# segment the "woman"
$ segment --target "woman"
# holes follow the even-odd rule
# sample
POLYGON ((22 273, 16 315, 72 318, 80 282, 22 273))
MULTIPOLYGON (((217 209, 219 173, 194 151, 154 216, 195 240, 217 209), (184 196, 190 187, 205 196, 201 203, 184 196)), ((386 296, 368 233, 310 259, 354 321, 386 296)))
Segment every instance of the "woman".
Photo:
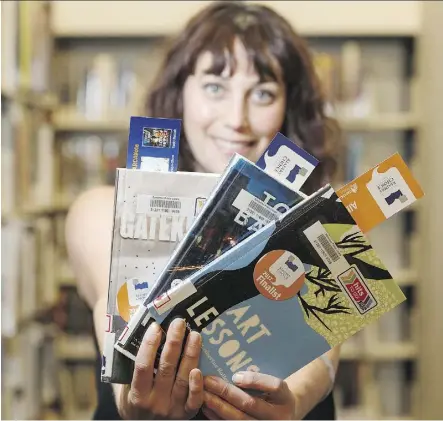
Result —
MULTIPOLYGON (((180 170, 222 173, 234 151, 256 162, 278 130, 295 141, 321 161, 304 190, 311 192, 330 180, 334 169, 333 141, 336 131, 336 125, 324 115, 324 104, 307 49, 303 41, 283 18, 267 7, 240 3, 221 2, 211 4, 192 19, 170 48, 147 102, 146 116, 181 118, 183 123, 180 147, 180 170)), ((334 419, 334 407, 331 392, 340 350, 334 349, 286 379, 255 373, 239 373, 234 379, 236 386, 227 384, 220 378, 203 378, 198 368, 201 339, 198 333, 191 334, 185 347, 183 359, 179 360, 185 326, 178 321, 168 329, 166 344, 161 355, 159 370, 154 379, 152 369, 154 356, 160 340, 158 326, 153 325, 148 329, 137 358, 132 385, 113 385, 119 415, 112 399, 110 385, 99 384, 99 409, 96 418, 187 418, 205 416, 212 419, 240 419, 251 418, 274 419, 334 419), (256 389, 259 393, 252 396, 244 392, 243 388, 256 389)), ((68 216, 66 231, 69 254, 77 277, 80 292, 93 310, 98 343, 101 349, 106 308, 114 193, 112 187, 101 187, 85 193, 74 204, 68 216)))

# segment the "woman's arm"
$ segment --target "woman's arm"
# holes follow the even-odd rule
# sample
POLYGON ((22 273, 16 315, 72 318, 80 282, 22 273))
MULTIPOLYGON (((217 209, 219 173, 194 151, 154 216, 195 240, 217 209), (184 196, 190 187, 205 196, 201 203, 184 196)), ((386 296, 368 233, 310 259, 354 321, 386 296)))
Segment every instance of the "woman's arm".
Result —
MULTIPOLYGON (((201 336, 195 332, 189 335, 181 357, 185 332, 185 325, 183 321, 177 320, 167 331, 165 344, 161 354, 157 372, 154 379, 154 360, 160 345, 161 333, 158 325, 153 324, 146 333, 136 359, 132 385, 113 385, 114 394, 121 417, 131 419, 182 419, 194 417, 203 402, 203 379, 201 373, 197 368, 201 347, 201 336)), ((66 238, 68 253, 77 282, 79 293, 93 311, 96 337, 102 353, 103 341, 107 308, 108 286, 113 224, 114 189, 107 187, 100 187, 87 192, 80 196, 69 211, 66 223, 66 238)))
POLYGON ((302 419, 330 392, 333 386, 335 378, 335 374, 338 368, 340 352, 340 346, 336 346, 326 353, 322 358, 318 358, 287 378, 286 381, 291 392, 295 400, 295 413, 296 419, 302 419))
MULTIPOLYGON (((103 344, 105 325, 105 317, 107 309, 107 299, 113 223, 114 195, 114 187, 97 187, 86 192, 79 196, 70 209, 67 216, 65 228, 65 236, 68 255, 76 281, 78 293, 85 301, 93 312, 94 328, 101 353, 103 350, 103 344)), ((121 385, 113 384, 114 393, 119 397, 121 385)))

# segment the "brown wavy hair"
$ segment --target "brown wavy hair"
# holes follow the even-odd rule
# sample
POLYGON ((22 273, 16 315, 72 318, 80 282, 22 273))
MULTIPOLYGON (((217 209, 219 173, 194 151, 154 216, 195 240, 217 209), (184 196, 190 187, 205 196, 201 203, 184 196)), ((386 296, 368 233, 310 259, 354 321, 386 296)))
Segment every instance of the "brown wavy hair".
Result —
MULTIPOLYGON (((173 40, 146 102, 146 114, 154 117, 183 118, 183 88, 188 76, 194 73, 197 58, 206 51, 212 52, 214 59, 212 69, 213 74, 220 74, 228 64, 233 73, 235 66, 233 47, 236 38, 240 40, 246 49, 249 57, 261 79, 278 79, 280 73, 286 88, 286 110, 283 125, 279 131, 320 160, 320 163, 306 184, 304 190, 310 193, 325 183, 331 181, 337 165, 339 130, 336 121, 325 115, 325 103, 320 86, 307 45, 286 20, 270 8, 262 5, 248 4, 241 2, 223 1, 212 3, 192 18, 178 37, 173 40)), ((179 169, 183 171, 194 171, 194 158, 190 150, 184 130, 181 131, 179 169)))

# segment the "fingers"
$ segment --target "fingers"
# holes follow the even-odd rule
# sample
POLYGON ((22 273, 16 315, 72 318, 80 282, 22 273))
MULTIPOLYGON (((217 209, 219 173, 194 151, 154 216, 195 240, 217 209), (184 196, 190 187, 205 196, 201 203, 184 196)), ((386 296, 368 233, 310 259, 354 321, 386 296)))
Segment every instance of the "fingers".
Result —
POLYGON ((188 394, 193 393, 192 402, 198 404, 197 411, 200 407, 203 399, 203 394, 202 389, 199 394, 195 389, 199 388, 203 389, 203 380, 199 370, 196 371, 191 378, 191 384, 193 379, 194 379, 194 392, 190 390, 190 374, 192 370, 197 368, 199 360, 201 348, 201 337, 199 333, 193 330, 188 336, 187 340, 180 363, 173 388, 172 395, 174 402, 184 404, 188 398, 188 394))
POLYGON ((250 395, 236 386, 226 382, 222 378, 209 376, 204 379, 205 392, 209 392, 208 396, 205 395, 205 406, 209 408, 219 416, 225 419, 229 419, 236 414, 236 419, 241 419, 255 417, 266 419, 272 419, 272 407, 268 402, 250 395), (209 402, 206 401, 208 397, 209 402))
POLYGON ((203 407, 202 410, 203 414, 210 420, 220 420, 221 418, 217 416, 217 414, 211 410, 205 407, 203 407))
POLYGON ((287 383, 283 380, 274 376, 250 371, 240 372, 234 374, 232 380, 237 386, 246 389, 251 389, 261 391, 267 394, 267 401, 279 404, 285 404, 292 399, 292 395, 288 387, 287 383))
POLYGON ((185 410, 188 415, 193 416, 196 414, 202 405, 204 396, 203 393, 203 377, 201 371, 198 369, 194 369, 190 372, 190 376, 189 393, 185 406, 185 410))
POLYGON ((133 399, 139 400, 145 397, 148 397, 153 385, 153 373, 156 355, 158 349, 160 345, 162 334, 160 326, 156 323, 152 323, 147 330, 144 336, 135 361, 135 367, 131 387, 131 394, 133 399))
POLYGON ((167 332, 166 339, 160 358, 155 378, 154 390, 156 397, 161 397, 163 400, 166 396, 169 401, 174 383, 176 373, 179 359, 181 354, 186 327, 184 319, 175 319, 170 325, 167 332))
POLYGON ((254 418, 224 400, 218 396, 207 391, 204 391, 204 401, 203 412, 209 414, 208 418, 213 419, 240 420, 254 419, 254 418))

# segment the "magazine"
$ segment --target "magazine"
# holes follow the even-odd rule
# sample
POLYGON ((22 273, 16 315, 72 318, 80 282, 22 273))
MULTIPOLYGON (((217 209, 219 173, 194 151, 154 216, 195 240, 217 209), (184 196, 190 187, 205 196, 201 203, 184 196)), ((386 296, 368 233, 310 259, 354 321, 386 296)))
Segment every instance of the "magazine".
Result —
MULTIPOLYGON (((219 257, 149 304, 148 312, 142 322, 141 337, 149 324, 156 320, 165 332, 172 320, 178 317, 185 319, 189 330, 202 332, 203 346, 199 365, 204 375, 218 375, 229 381, 237 370, 258 371, 284 378, 342 342, 404 301, 405 297, 344 205, 329 185, 321 189, 219 257)), ((125 355, 134 360, 138 350, 139 341, 133 339, 124 347, 125 355)), ((121 336, 118 344, 125 343, 125 335, 121 336)))

